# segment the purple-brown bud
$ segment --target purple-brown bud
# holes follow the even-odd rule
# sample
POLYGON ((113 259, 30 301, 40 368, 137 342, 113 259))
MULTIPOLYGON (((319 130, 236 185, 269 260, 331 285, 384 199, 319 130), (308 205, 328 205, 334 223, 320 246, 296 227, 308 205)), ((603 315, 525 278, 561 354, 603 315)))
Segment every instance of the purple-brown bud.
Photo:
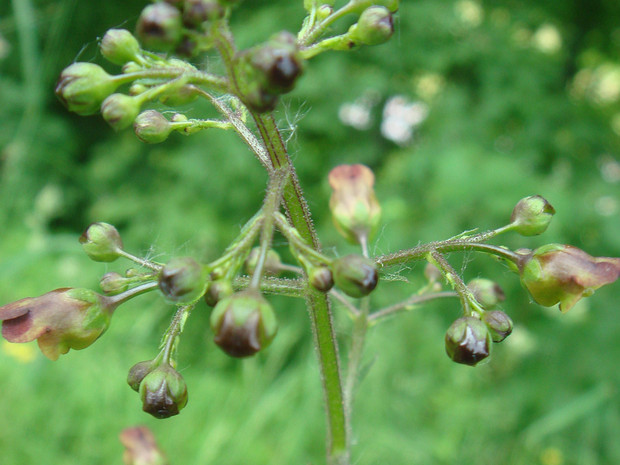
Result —
POLYGON ((308 281, 311 286, 318 290, 322 292, 328 292, 332 288, 334 284, 334 280, 332 271, 326 266, 318 266, 311 268, 308 272, 308 281))
POLYGON ((159 288, 167 299, 175 303, 183 304, 192 302, 202 296, 205 291, 207 284, 207 274, 203 266, 191 257, 175 257, 170 260, 162 269, 159 274, 158 279, 159 288))
POLYGON ((371 259, 358 255, 351 254, 334 260, 332 264, 332 269, 334 282, 337 287, 350 297, 359 298, 366 296, 372 292, 377 286, 379 278, 375 262, 371 259))
POLYGON ((157 2, 144 8, 138 20, 136 27, 137 34, 145 48, 161 51, 169 51, 175 48, 181 39, 183 30, 181 14, 178 9, 165 2, 157 2))
POLYGON ((108 328, 115 306, 109 298, 98 294, 88 289, 60 288, 35 298, 26 298, 0 307, 0 319, 2 323, 2 335, 8 342, 19 343, 29 342, 36 339, 43 354, 51 360, 57 360, 61 354, 65 354, 71 349, 78 350, 86 348, 98 339, 108 328))
POLYGON ((455 362, 472 366, 476 365, 490 355, 492 339, 485 323, 474 317, 461 317, 452 324, 446 333, 445 338, 445 346, 447 355, 455 362))
POLYGON ((493 342, 497 343, 502 341, 512 333, 513 327, 513 323, 510 317, 505 312, 497 310, 485 312, 482 316, 482 320, 486 325, 491 335, 493 342))
POLYGON ((143 405, 143 410, 148 413, 159 419, 168 418, 177 414, 186 406, 188 397, 186 384, 182 376, 173 368, 167 364, 162 364, 146 375, 142 381, 139 390, 143 405))
POLYGON ((615 282, 620 276, 620 258, 600 257, 593 257, 578 248, 569 245, 549 244, 537 249, 527 255, 521 255, 519 266, 521 281, 528 290, 535 301, 541 305, 549 307, 559 303, 561 312, 566 312, 576 304, 581 298, 590 296, 601 286, 615 282))
POLYGON ((270 344, 277 332, 277 321, 272 306, 257 292, 249 289, 237 293, 218 302, 211 314, 211 327, 215 335, 214 341, 224 352, 234 357, 245 357, 253 355, 270 344))

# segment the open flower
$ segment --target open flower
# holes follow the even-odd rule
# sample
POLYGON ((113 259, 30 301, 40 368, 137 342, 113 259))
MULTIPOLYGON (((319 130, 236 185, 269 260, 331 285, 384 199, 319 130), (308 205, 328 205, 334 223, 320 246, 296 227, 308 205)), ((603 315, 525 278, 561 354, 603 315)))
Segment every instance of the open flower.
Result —
POLYGON ((537 303, 549 307, 559 303, 561 312, 566 312, 575 305, 577 301, 584 297, 592 295, 594 291, 602 286, 616 281, 620 275, 620 258, 594 257, 579 249, 570 245, 551 244, 540 247, 529 254, 523 255, 519 267, 522 282, 537 303))
POLYGON ((111 316, 116 306, 111 299, 88 289, 59 288, 36 298, 26 298, 0 307, 0 319, 2 323, 2 335, 7 341, 15 343, 25 343, 36 339, 43 354, 51 360, 57 360, 60 354, 65 354, 71 349, 77 350, 86 348, 105 332, 109 325, 111 316))
POLYGON ((332 189, 332 195, 330 199, 330 207, 335 225, 341 234, 352 243, 362 243, 368 240, 376 231, 379 225, 381 210, 373 188, 375 176, 368 167, 360 164, 353 165, 340 165, 331 170, 329 177, 329 183, 332 189))

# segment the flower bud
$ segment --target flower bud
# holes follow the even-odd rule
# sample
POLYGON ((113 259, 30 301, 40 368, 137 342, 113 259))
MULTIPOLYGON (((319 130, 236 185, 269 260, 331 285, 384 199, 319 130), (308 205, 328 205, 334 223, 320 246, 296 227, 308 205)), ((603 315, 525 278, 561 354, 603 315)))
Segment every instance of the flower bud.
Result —
POLYGON ((237 82, 240 88, 243 103, 253 110, 260 112, 271 110, 275 107, 278 95, 291 91, 303 71, 304 63, 298 48, 295 36, 289 32, 283 31, 273 36, 266 43, 258 45, 237 55, 237 82))
POLYGON ((360 243, 368 241, 377 230, 380 222, 381 209, 374 192, 374 175, 368 167, 360 164, 353 165, 340 165, 332 169, 329 174, 329 183, 332 189, 332 193, 329 206, 331 210, 334 223, 339 232, 349 241, 353 243, 360 243))
POLYGON ((347 255, 347 256, 335 259, 332 264, 333 278, 336 286, 346 294, 355 298, 361 298, 371 293, 376 287, 378 283, 378 273, 374 261, 359 255, 347 255))
POLYGON ((271 306, 258 292, 249 289, 237 293, 218 302, 211 314, 211 327, 215 335, 214 341, 227 354, 234 357, 245 357, 253 355, 270 344, 277 332, 277 322, 275 314, 271 306))
POLYGON ((486 310, 494 307, 505 300, 505 293, 499 285, 493 281, 482 278, 478 278, 469 282, 467 286, 473 294, 477 302, 486 310))
POLYGON ((229 280, 225 279, 218 279, 213 281, 209 282, 204 298, 207 305, 214 307, 219 301, 232 295, 234 291, 232 284, 229 280))
POLYGON ((55 90, 56 95, 68 109, 81 115, 88 115, 96 113, 99 109, 104 99, 109 95, 115 91, 119 84, 114 79, 114 77, 105 72, 100 66, 90 63, 74 63, 63 70, 57 83, 55 90))
POLYGON ((2 323, 2 335, 8 342, 23 343, 37 340, 40 349, 47 358, 56 361, 61 354, 66 354, 70 349, 79 350, 86 348, 98 339, 108 328, 112 314, 116 306, 108 298, 88 289, 60 288, 35 298, 26 298, 0 307, 0 319, 2 323))
POLYGON ((571 308, 583 297, 587 297, 593 294, 595 290, 604 285, 612 283, 620 277, 620 258, 600 257, 593 257, 574 246, 555 244, 549 244, 539 248, 528 254, 522 254, 518 265, 522 283, 528 290, 535 301, 541 305, 550 307, 558 303, 561 311, 566 312, 571 308))
POLYGON ((168 418, 177 414, 186 406, 188 397, 186 384, 182 376, 168 364, 162 364, 146 375, 141 382, 139 389, 144 411, 159 419, 168 418))
POLYGON ((200 95, 197 91, 196 87, 192 85, 186 85, 179 88, 172 88, 168 91, 164 92, 159 99, 160 102, 167 106, 176 107, 189 104, 197 99, 200 95))
POLYGON ((123 462, 127 465, 168 465, 169 463, 165 455, 159 448, 152 432, 146 426, 140 426, 136 427, 126 428, 120 433, 120 440, 125 448, 123 455, 123 462))
POLYGON ((120 235, 115 227, 111 224, 100 222, 90 224, 80 237, 79 241, 82 245, 83 249, 91 260, 101 262, 110 262, 114 261, 120 256, 118 252, 122 251, 123 245, 120 235))
POLYGON ((311 268, 308 272, 308 280, 311 286, 318 290, 322 292, 327 292, 333 287, 334 283, 333 275, 330 269, 326 266, 319 266, 311 268))
POLYGON ((357 23, 351 26, 348 32, 348 36, 355 44, 370 45, 378 45, 387 42, 393 34, 394 30, 393 19, 392 15, 388 9, 382 6, 371 6, 361 14, 357 23))
POLYGON ((100 44, 100 50, 103 56, 110 62, 121 66, 130 61, 139 61, 142 55, 139 43, 133 35, 128 31, 124 29, 110 29, 105 34, 100 44))
POLYGON ((497 343, 502 341, 513 332, 513 323, 510 317, 502 311, 495 310, 486 312, 482 316, 482 320, 486 325, 491 335, 493 342, 497 343))
MULTIPOLYGON (((263 268, 264 274, 274 276, 280 273, 281 261, 279 254, 275 250, 271 249, 267 251, 267 253, 264 262, 263 268)), ((244 263, 245 270, 249 275, 253 275, 260 255, 260 247, 254 247, 251 251, 244 263)))
POLYGON ((446 352, 451 359, 458 363, 474 366, 490 355, 491 347, 491 335, 488 330, 486 325, 480 320, 474 317, 461 317, 452 324, 446 333, 445 340, 445 344, 446 352))
POLYGON ((524 236, 532 236, 541 234, 545 232, 550 223, 555 211, 552 205, 545 199, 537 194, 520 200, 515 207, 512 213, 510 221, 514 231, 524 236))
POLYGON ((157 2, 144 8, 138 20, 136 27, 136 32, 142 44, 148 49, 156 50, 165 52, 174 49, 182 38, 182 22, 181 15, 178 9, 165 2, 157 2))
POLYGON ((141 384, 143 380, 149 373, 155 369, 155 365, 154 360, 149 360, 145 361, 139 362, 132 366, 128 373, 127 382, 128 384, 134 391, 139 392, 141 384))
POLYGON ((116 272, 107 272, 100 280, 100 287, 104 294, 109 295, 116 295, 125 291, 128 289, 128 280, 116 272))
POLYGON ((101 105, 101 111, 103 119, 116 131, 129 127, 134 121, 138 115, 141 106, 141 102, 138 98, 118 93, 114 93, 106 98, 101 105))
POLYGON ((212 21, 220 19, 224 16, 225 12, 224 8, 215 0, 185 0, 183 11, 183 23, 190 28, 197 28, 207 21, 212 21))
POLYGON ((159 143, 165 141, 168 137, 172 130, 171 124, 169 122, 160 112, 153 110, 148 110, 139 114, 134 121, 134 130, 137 137, 142 141, 146 143, 159 143))
POLYGON ((204 293, 207 283, 207 275, 204 267, 191 257, 174 257, 161 269, 158 279, 159 288, 166 298, 172 302, 182 304, 190 303, 197 299, 204 293))

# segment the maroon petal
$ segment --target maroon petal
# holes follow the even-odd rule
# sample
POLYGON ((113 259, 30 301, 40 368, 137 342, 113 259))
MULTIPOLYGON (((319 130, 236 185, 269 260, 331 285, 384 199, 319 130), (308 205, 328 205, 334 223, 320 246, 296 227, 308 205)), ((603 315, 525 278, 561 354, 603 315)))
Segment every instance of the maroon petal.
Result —
POLYGON ((21 343, 33 341, 42 335, 46 331, 46 327, 37 327, 33 326, 33 319, 30 312, 27 309, 26 313, 15 318, 3 321, 2 326, 2 336, 8 341, 14 343, 21 343))

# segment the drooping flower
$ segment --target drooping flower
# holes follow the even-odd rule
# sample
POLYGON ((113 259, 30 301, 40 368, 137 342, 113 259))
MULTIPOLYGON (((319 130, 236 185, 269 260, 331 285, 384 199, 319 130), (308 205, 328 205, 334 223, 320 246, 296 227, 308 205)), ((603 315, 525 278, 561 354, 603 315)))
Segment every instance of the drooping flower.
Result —
POLYGON ((528 290, 535 301, 541 305, 549 307, 559 303, 561 312, 566 312, 571 308, 583 297, 587 297, 593 294, 595 290, 604 285, 612 283, 620 277, 620 258, 600 257, 593 257, 578 248, 569 245, 549 244, 536 249, 529 254, 523 254, 518 265, 522 283, 528 290))
POLYGON ((8 342, 19 343, 29 342, 36 339, 43 354, 51 360, 57 360, 61 354, 65 354, 71 349, 78 350, 86 348, 102 335, 108 327, 113 312, 116 306, 111 299, 88 289, 59 288, 38 297, 23 299, 0 307, 0 321, 2 321, 2 335, 8 342))
POLYGON ((374 175, 368 167, 360 164, 353 165, 340 165, 331 170, 329 177, 329 182, 332 189, 332 195, 330 199, 330 207, 335 225, 341 234, 352 243, 361 243, 367 241, 376 232, 380 221, 381 209, 373 189, 374 181, 374 175))

